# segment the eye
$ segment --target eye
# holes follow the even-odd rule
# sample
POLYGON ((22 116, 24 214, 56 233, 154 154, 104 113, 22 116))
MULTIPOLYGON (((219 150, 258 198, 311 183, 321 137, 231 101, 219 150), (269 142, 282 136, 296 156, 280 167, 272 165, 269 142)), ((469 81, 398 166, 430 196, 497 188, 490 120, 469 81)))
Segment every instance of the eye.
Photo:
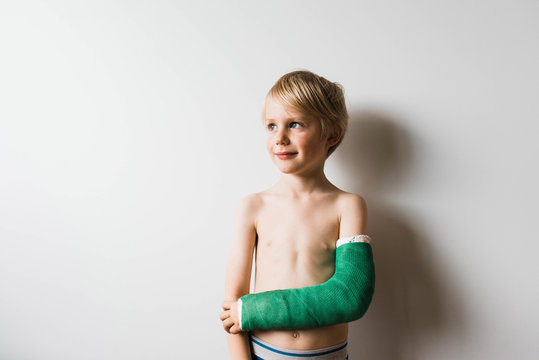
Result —
POLYGON ((274 130, 275 126, 275 124, 271 123, 267 125, 267 128, 269 131, 274 130))
POLYGON ((292 122, 290 125, 290 127, 295 128, 303 126, 299 123, 297 122, 292 122), (296 125, 298 126, 295 126, 296 125))

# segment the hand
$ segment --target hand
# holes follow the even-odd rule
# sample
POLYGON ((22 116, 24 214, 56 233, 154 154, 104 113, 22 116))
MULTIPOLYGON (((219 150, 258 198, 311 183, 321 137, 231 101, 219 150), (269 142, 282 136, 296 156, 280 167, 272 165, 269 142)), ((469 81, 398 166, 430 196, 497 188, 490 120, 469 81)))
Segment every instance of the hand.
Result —
POLYGON ((241 329, 241 325, 239 321, 239 316, 237 308, 237 301, 223 301, 222 307, 224 311, 220 314, 220 318, 223 323, 223 327, 226 332, 230 334, 238 334, 242 331, 241 329))

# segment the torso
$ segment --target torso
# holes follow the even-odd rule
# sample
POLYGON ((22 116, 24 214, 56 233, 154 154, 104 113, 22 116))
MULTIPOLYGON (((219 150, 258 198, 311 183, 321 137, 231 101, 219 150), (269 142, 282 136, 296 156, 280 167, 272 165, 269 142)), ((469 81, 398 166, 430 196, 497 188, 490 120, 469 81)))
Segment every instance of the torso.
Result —
MULTIPOLYGON (((256 251, 255 293, 271 290, 303 287, 323 283, 333 275, 335 268, 335 257, 336 241, 339 237, 340 215, 339 200, 350 194, 336 188, 333 190, 301 199, 272 193, 270 190, 256 194, 259 206, 256 215, 257 244, 256 251)), ((297 350, 322 348, 344 342, 348 334, 348 324, 340 324, 321 328, 287 330, 256 330, 251 333, 263 340, 280 347, 297 350)))

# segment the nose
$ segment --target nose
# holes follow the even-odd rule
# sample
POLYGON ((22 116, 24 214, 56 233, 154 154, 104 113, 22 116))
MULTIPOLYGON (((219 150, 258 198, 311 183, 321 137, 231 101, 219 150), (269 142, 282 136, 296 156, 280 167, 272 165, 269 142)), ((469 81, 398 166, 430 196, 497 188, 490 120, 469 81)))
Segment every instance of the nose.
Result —
POLYGON ((275 141, 276 145, 287 144, 289 143, 288 134, 287 136, 286 129, 281 129, 277 131, 275 135, 275 141))

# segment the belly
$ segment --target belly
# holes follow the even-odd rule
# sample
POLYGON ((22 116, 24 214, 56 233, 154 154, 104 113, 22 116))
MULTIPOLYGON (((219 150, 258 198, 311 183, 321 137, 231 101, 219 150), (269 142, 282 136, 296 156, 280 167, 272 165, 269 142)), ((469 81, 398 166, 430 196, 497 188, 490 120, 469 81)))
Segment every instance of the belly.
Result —
POLYGON ((255 292, 268 291, 268 290, 294 288, 320 284, 326 281, 333 275, 335 268, 335 250, 326 246, 311 246, 299 247, 289 244, 278 246, 268 246, 262 243, 262 246, 258 246, 256 251, 255 292))
POLYGON ((282 330, 253 330, 252 334, 267 342, 279 347, 294 350, 306 350, 323 348, 338 344, 346 341, 348 334, 348 323, 330 326, 308 329, 282 330))
MULTIPOLYGON (((255 293, 269 290, 295 288, 320 284, 326 281, 333 275, 335 267, 334 249, 324 246, 305 248, 298 251, 294 248, 279 247, 279 251, 275 248, 261 246, 257 248, 255 280, 255 293)), ((301 350, 322 348, 342 343, 347 339, 348 331, 348 324, 340 324, 331 326, 307 329, 283 330, 256 330, 252 332, 255 336, 276 346, 296 350, 301 350)))

